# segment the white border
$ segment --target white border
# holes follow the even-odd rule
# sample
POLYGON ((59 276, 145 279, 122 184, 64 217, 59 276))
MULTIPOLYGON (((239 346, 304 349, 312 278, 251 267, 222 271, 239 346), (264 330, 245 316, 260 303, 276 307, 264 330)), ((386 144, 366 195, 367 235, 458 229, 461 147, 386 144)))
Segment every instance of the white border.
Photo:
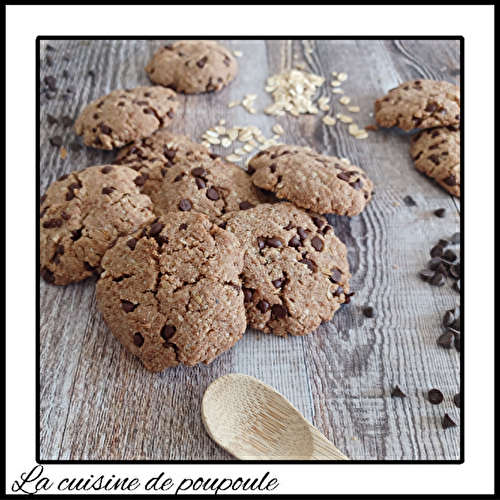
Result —
POLYGON ((259 477, 269 470, 281 483, 274 493, 383 493, 484 494, 493 492, 493 275, 486 270, 493 268, 493 6, 306 6, 212 6, 29 6, 7 6, 7 166, 7 296, 7 489, 24 472, 35 466, 35 348, 35 219, 35 130, 35 40, 38 35, 127 36, 150 34, 181 37, 192 34, 224 36, 313 34, 327 36, 436 35, 465 36, 466 97, 465 128, 467 137, 465 178, 467 202, 466 233, 467 274, 465 278, 467 311, 466 330, 471 332, 466 341, 467 378, 464 391, 469 397, 465 427, 465 445, 466 463, 462 465, 348 465, 339 470, 327 465, 201 465, 45 465, 45 473, 54 481, 65 476, 111 475, 149 478, 161 470, 178 482, 185 477, 259 477), (482 262, 479 271, 473 272, 474 262, 482 262))

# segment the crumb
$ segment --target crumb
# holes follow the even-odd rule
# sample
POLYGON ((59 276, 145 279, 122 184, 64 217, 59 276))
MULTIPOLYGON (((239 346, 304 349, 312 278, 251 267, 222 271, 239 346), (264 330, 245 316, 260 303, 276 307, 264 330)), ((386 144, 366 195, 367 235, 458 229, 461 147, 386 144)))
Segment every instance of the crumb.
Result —
POLYGON ((372 131, 378 131, 378 127, 372 124, 371 124, 367 126, 366 125, 365 130, 372 131))
POLYGON ((61 147, 61 159, 64 160, 66 159, 67 153, 66 149, 63 147, 61 147))

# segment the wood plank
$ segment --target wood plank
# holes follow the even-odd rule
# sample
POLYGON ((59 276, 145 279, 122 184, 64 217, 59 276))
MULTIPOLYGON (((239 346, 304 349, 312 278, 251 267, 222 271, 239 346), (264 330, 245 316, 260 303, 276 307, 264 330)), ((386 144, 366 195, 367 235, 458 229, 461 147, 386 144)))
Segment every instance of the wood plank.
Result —
MULTIPOLYGON (((95 304, 93 279, 62 288, 42 284, 40 289, 41 311, 41 459, 80 459, 235 460, 208 437, 200 419, 201 397, 211 381, 226 373, 239 372, 255 376, 279 390, 350 459, 456 459, 459 454, 459 429, 441 430, 440 419, 445 410, 460 420, 451 398, 459 389, 459 362, 457 352, 441 349, 436 342, 443 313, 460 301, 448 284, 438 289, 422 282, 417 273, 427 262, 429 248, 440 238, 459 230, 459 212, 451 196, 414 169, 409 153, 408 135, 394 130, 381 130, 360 141, 349 135, 346 123, 327 128, 320 116, 268 117, 261 112, 273 99, 263 91, 267 77, 301 64, 308 70, 328 78, 319 95, 332 97, 330 115, 347 111, 330 89, 331 71, 344 71, 350 76, 342 87, 362 111, 355 118, 360 127, 375 122, 370 115, 375 100, 400 82, 424 74, 436 79, 440 67, 456 68, 459 60, 453 42, 433 48, 432 44, 341 41, 266 41, 222 41, 232 50, 242 50, 237 79, 221 93, 179 97, 181 105, 171 130, 201 141, 201 134, 224 117, 230 125, 256 125, 270 138, 275 122, 284 127, 283 142, 311 146, 323 153, 345 157, 365 169, 375 184, 375 196, 366 211, 354 218, 328 216, 338 236, 347 244, 352 275, 351 286, 356 293, 352 304, 343 306, 332 320, 307 337, 284 339, 249 329, 239 344, 207 366, 179 367, 157 375, 145 371, 138 360, 122 348, 107 329, 95 304), (258 115, 250 115, 241 106, 229 109, 226 104, 255 92, 258 115), (435 408, 426 399, 426 391, 435 386, 447 396, 443 404, 435 408), (364 319, 361 307, 370 300, 380 312, 377 319, 364 319), (399 384, 409 397, 402 401, 389 398, 392 385, 399 384), (432 212, 443 206, 449 211, 446 219, 437 219, 432 212), (401 200, 411 194, 418 206, 409 207, 401 200)), ((57 63, 51 69, 42 63, 41 78, 53 73, 63 83, 62 70, 71 69, 78 90, 70 103, 54 99, 42 107, 40 125, 41 155, 40 162, 41 192, 60 175, 89 165, 110 163, 117 153, 85 149, 61 161, 59 150, 47 143, 50 136, 63 135, 66 149, 77 136, 60 125, 47 125, 46 114, 77 116, 87 103, 116 88, 127 88, 150 83, 143 68, 156 49, 167 41, 82 42, 53 42, 59 48, 51 54, 57 63), (68 63, 61 58, 67 50, 74 56, 68 63), (86 76, 89 69, 96 69, 96 78, 86 76)), ((214 152, 225 155, 229 151, 214 146, 214 152)))

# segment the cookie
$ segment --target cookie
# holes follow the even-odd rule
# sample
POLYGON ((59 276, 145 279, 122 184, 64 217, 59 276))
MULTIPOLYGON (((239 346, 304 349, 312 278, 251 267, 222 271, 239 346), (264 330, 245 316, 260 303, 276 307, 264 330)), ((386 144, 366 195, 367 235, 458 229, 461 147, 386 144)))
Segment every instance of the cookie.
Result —
POLYGON ((375 117, 379 125, 386 127, 396 126, 405 131, 410 131, 414 129, 424 129, 434 127, 460 124, 460 90, 456 85, 443 81, 419 80, 413 80, 404 83, 397 87, 390 90, 388 94, 375 102, 375 117))
POLYGON ((159 49, 148 64, 145 69, 154 83, 169 87, 176 91, 189 94, 220 90, 234 79, 238 70, 236 61, 229 50, 214 41, 192 40, 185 40, 173 43, 159 49))
POLYGON ((103 255, 110 245, 119 235, 132 233, 154 217, 151 200, 148 196, 140 194, 138 186, 134 182, 137 173, 124 166, 96 166, 64 175, 51 184, 41 199, 40 214, 40 265, 42 278, 51 284, 62 285, 80 281, 92 275, 99 266, 103 255))
POLYGON ((203 214, 187 213, 176 213, 154 219, 151 224, 132 235, 120 238, 102 259, 102 272, 96 286, 97 304, 110 330, 126 349, 140 358, 146 369, 156 372, 181 364, 191 366, 201 363, 207 364, 240 340, 246 327, 245 311, 240 278, 243 262, 243 253, 235 236, 215 226, 203 214))
POLYGON ((244 251, 243 288, 248 323, 251 327, 280 336, 292 335, 297 336, 305 335, 316 329, 322 322, 331 320, 335 312, 346 299, 349 289, 349 271, 346 246, 335 236, 333 228, 319 215, 307 212, 288 202, 273 204, 262 204, 247 211, 229 213, 220 218, 219 224, 237 237, 244 251))
POLYGON ((120 150, 113 164, 132 164, 132 166, 154 164, 162 164, 164 168, 168 168, 179 161, 185 159, 194 153, 203 154, 213 157, 217 157, 206 147, 192 141, 187 137, 182 135, 172 133, 162 128, 145 139, 138 140, 120 150))
POLYGON ((359 214, 371 199, 372 183, 362 169, 336 157, 330 157, 313 152, 307 148, 296 146, 281 145, 271 147, 259 153, 250 161, 248 171, 252 176, 253 183, 263 189, 271 191, 279 198, 291 201, 300 207, 310 209, 321 214, 330 213, 352 216, 359 214))
POLYGON ((176 100, 176 95, 172 90, 156 86, 151 87, 146 86, 123 90, 116 90, 105 96, 101 97, 87 106, 75 122, 74 128, 77 134, 83 137, 84 143, 91 147, 108 150, 125 145, 133 141, 147 137, 157 130, 168 126, 172 120, 179 104, 176 100))
POLYGON ((159 166, 149 164, 143 167, 137 166, 137 176, 136 183, 141 184, 141 192, 148 195, 153 203, 153 209, 158 216, 169 212, 190 211, 202 213, 207 215, 212 219, 228 212, 248 209, 260 203, 272 201, 275 197, 263 193, 260 189, 253 184, 248 173, 238 166, 224 163, 217 155, 210 156, 194 153, 183 160, 170 166, 166 165, 159 166))
POLYGON ((410 152, 417 169, 435 180, 450 193, 455 196, 460 197, 460 131, 455 128, 450 126, 431 129, 421 132, 412 137, 410 152))

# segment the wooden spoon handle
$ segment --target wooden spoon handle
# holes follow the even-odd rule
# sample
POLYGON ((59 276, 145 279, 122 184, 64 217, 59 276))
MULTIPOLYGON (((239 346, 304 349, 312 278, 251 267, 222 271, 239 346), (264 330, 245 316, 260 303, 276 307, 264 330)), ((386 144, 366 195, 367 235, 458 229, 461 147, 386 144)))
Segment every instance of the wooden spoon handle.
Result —
POLYGON ((346 456, 339 451, 323 434, 317 430, 314 426, 310 425, 310 428, 313 440, 314 446, 312 454, 310 460, 349 460, 346 456))

